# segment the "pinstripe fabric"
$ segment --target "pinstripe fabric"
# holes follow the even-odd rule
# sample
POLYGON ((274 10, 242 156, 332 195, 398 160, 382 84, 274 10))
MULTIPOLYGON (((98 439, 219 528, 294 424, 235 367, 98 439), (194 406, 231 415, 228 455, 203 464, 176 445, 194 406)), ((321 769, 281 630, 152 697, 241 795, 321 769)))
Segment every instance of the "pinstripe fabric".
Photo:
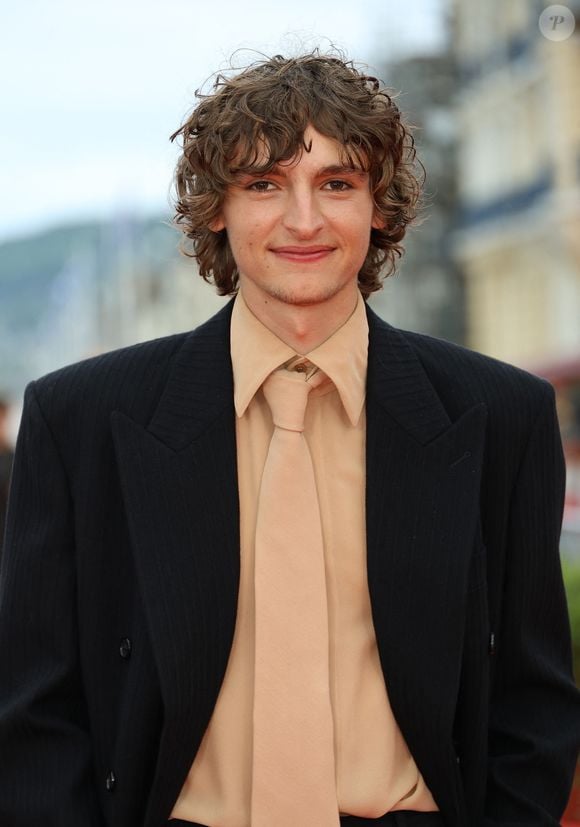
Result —
MULTIPOLYGON (((234 631, 239 569, 239 535, 228 306, 198 330, 100 356, 49 375, 28 386, 13 475, 0 587, 0 826, 12 827, 158 827, 166 821, 205 731, 224 675, 234 631), (130 657, 120 656, 120 643, 131 639, 130 657)), ((580 707, 571 672, 569 630, 557 548, 564 486, 563 462, 551 386, 522 371, 442 341, 393 329, 368 310, 370 339, 367 402, 367 532, 369 588, 378 648, 395 718, 448 826, 557 825, 569 788, 580 735, 580 707)))
MULTIPOLYGON (((445 827, 439 813, 431 812, 399 811, 387 813, 379 818, 364 818, 356 816, 340 817, 340 827, 445 827)), ((165 827, 207 827, 198 823, 181 820, 170 819, 165 827)))

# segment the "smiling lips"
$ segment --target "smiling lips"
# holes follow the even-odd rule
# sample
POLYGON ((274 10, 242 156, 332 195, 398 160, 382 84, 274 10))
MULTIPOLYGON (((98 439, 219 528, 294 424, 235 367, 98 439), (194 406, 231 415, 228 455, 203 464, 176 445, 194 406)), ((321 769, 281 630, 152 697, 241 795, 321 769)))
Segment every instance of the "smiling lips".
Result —
POLYGON ((332 252, 336 248, 325 245, 316 245, 307 247, 293 246, 284 246, 269 249, 276 255, 287 260, 301 263, 318 261, 332 252))

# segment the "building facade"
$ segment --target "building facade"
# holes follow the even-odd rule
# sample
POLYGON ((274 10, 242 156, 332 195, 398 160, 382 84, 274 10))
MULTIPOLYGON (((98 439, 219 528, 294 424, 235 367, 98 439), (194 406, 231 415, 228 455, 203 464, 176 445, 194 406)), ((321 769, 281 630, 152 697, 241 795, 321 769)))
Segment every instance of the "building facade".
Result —
POLYGON ((580 30, 563 41, 553 41, 540 32, 539 17, 546 4, 528 0, 491 1, 482 5, 474 0, 455 0, 453 44, 459 71, 457 102, 458 143, 458 212, 453 242, 454 256, 465 277, 468 344, 475 349, 530 368, 546 361, 572 356, 580 350, 580 83, 580 30))

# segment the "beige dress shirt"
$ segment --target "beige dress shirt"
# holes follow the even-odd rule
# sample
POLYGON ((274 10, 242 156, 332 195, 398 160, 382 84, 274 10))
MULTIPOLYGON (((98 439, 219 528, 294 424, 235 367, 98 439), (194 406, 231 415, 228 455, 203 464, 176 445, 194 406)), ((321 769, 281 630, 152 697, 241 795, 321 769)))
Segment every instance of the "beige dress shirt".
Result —
POLYGON ((340 813, 375 818, 393 809, 433 811, 438 809, 415 764, 392 713, 376 645, 367 580, 365 512, 365 395, 368 341, 368 326, 362 296, 347 322, 319 346, 302 358, 258 321, 238 293, 231 320, 231 353, 233 366, 240 510, 240 581, 235 634, 225 677, 207 730, 171 816, 214 827, 251 827, 250 810, 251 791, 254 623, 253 571, 255 526, 260 482, 273 427, 270 411, 260 386, 269 374, 283 363, 292 370, 310 370, 315 365, 329 378, 309 395, 304 431, 311 451, 319 497, 324 541, 330 637, 330 695, 333 714, 337 805, 340 813))

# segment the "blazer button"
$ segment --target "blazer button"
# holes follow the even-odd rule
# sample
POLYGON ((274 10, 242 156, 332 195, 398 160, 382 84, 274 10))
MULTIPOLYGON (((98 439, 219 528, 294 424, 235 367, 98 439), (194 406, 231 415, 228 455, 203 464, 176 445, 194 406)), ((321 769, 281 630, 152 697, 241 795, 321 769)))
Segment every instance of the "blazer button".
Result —
POLYGON ((106 790, 111 793, 115 789, 116 783, 116 778, 114 772, 111 770, 107 776, 105 783, 106 790))
POLYGON ((119 652, 120 656, 124 659, 129 659, 131 655, 132 646, 130 638, 123 638, 120 643, 119 652))

